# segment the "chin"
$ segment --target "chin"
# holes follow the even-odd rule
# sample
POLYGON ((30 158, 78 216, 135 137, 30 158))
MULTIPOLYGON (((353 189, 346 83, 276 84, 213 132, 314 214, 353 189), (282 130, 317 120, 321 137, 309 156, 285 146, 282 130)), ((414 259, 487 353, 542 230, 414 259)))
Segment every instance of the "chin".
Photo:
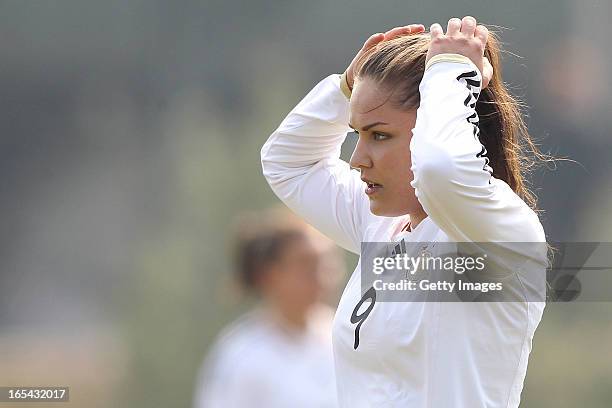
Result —
POLYGON ((408 209, 404 208, 400 208, 394 207, 378 200, 374 200, 370 199, 370 212, 376 216, 391 217, 395 217, 405 215, 409 213, 408 209))

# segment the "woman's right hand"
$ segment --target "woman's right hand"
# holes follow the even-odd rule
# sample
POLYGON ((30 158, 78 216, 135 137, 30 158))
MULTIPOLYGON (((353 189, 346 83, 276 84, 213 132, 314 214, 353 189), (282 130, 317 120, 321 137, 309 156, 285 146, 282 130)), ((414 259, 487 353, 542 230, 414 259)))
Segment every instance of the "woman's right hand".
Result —
POLYGON ((355 66, 360 57, 368 50, 379 43, 399 36, 422 33, 426 30, 422 24, 413 24, 406 26, 396 27, 384 33, 378 33, 374 34, 367 39, 363 46, 358 52, 347 69, 346 74, 347 81, 350 89, 352 89, 354 84, 355 66))

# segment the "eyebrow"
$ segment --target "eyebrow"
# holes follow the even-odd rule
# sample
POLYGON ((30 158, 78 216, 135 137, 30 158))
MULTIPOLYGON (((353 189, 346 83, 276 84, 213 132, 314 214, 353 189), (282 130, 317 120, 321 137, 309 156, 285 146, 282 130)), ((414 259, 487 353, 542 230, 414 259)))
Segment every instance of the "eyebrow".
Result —
MULTIPOLYGON (((367 131, 371 128, 375 126, 380 124, 384 125, 388 125, 388 123, 382 122, 378 121, 380 122, 375 122, 370 124, 366 126, 361 130, 366 131, 367 131)), ((349 122, 348 126, 352 128, 354 130, 356 130, 349 122)))

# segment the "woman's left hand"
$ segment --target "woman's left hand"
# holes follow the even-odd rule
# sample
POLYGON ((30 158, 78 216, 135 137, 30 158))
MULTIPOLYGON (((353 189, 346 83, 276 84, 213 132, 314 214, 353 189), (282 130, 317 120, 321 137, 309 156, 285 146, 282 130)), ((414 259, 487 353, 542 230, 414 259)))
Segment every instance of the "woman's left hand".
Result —
POLYGON ((482 75, 482 89, 486 88, 493 75, 493 69, 488 59, 483 55, 488 38, 488 29, 482 25, 477 25, 475 18, 467 16, 461 20, 457 18, 451 18, 448 23, 445 35, 442 28, 438 23, 433 24, 430 29, 431 40, 426 60, 427 63, 433 56, 444 53, 452 53, 464 55, 469 58, 478 68, 482 75))
POLYGON ((380 33, 374 34, 368 38, 362 47, 358 52, 345 72, 347 84, 352 91, 352 89, 354 84, 355 66, 360 58, 365 53, 371 48, 384 41, 387 41, 400 36, 421 33, 425 31, 425 27, 421 24, 410 24, 412 25, 396 27, 387 31, 384 33, 380 33))

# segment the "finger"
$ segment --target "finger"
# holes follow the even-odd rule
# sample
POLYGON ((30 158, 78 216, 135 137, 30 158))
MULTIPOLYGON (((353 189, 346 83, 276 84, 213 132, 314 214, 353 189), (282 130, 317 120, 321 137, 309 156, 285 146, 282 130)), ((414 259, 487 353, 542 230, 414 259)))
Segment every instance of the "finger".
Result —
POLYGON ((489 32, 487 28, 483 25, 478 25, 475 30, 474 35, 475 37, 480 39, 481 40, 483 45, 486 45, 488 38, 489 32))
POLYGON ((461 32, 469 36, 473 36, 475 32, 476 26, 476 20, 474 17, 470 16, 466 16, 462 19, 461 26, 461 32))
POLYGON ((410 33, 413 34, 421 33, 425 31, 425 29, 424 25, 420 24, 412 24, 408 26, 406 26, 410 29, 410 33))
POLYGON ((400 27, 396 27, 386 32, 385 33, 385 41, 403 35, 410 34, 410 28, 407 26, 402 26, 400 27))
POLYGON ((415 34, 424 31, 424 26, 420 24, 413 24, 405 26, 397 27, 390 30, 385 33, 385 40, 387 40, 404 35, 415 34))
POLYGON ((451 18, 448 22, 446 35, 449 36, 453 36, 457 35, 460 31, 461 27, 461 20, 457 18, 451 18))
POLYGON ((384 34, 382 33, 376 33, 369 37, 364 44, 362 48, 362 50, 366 50, 372 47, 383 40, 384 38, 384 34))
POLYGON ((443 30, 440 24, 436 23, 435 23, 431 25, 430 29, 430 33, 431 39, 432 39, 443 36, 444 35, 443 30))

